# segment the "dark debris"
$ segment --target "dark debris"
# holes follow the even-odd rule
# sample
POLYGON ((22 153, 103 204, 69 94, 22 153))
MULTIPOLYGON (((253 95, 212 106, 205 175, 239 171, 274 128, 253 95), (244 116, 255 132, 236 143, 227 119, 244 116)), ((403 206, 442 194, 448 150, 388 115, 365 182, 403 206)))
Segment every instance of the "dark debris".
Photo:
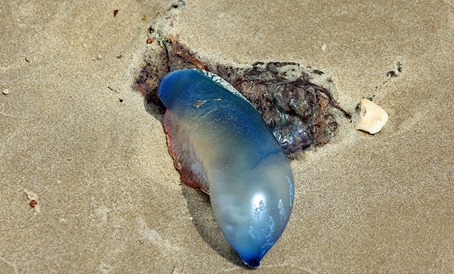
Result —
POLYGON ((257 62, 249 66, 234 67, 216 63, 204 62, 202 58, 174 39, 166 38, 161 44, 158 58, 147 60, 136 80, 137 89, 144 95, 146 102, 156 105, 162 114, 165 109, 157 95, 158 80, 167 72, 180 69, 191 68, 203 69, 218 75, 228 82, 246 97, 262 115, 287 153, 291 154, 304 149, 312 145, 322 145, 328 143, 335 135, 338 125, 334 113, 335 108, 343 113, 346 118, 350 119, 351 115, 339 106, 328 89, 311 81, 314 75, 323 75, 322 71, 304 67, 297 63, 289 62, 257 62))

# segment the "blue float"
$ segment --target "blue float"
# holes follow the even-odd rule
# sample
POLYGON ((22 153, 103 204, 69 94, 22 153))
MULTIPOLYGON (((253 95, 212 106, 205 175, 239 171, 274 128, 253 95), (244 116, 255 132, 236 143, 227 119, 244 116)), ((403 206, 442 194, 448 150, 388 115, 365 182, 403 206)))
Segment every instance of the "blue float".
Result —
POLYGON ((293 204, 293 174, 286 155, 270 129, 256 109, 242 95, 223 79, 207 71, 190 69, 173 71, 167 74, 159 81, 158 95, 167 109, 164 116, 164 125, 167 133, 168 147, 183 181, 189 186, 199 188, 210 195, 210 199, 216 220, 225 238, 248 267, 255 268, 260 265, 260 261, 281 236, 289 220, 293 204))

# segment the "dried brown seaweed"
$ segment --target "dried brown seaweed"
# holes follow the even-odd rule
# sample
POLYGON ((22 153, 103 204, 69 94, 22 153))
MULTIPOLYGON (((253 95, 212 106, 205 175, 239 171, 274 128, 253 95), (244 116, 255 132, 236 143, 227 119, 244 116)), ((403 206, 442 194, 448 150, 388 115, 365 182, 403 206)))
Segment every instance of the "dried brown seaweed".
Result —
POLYGON ((154 44, 150 54, 145 57, 146 62, 136 80, 136 86, 144 96, 146 101, 157 106, 162 112, 164 108, 159 100, 156 89, 159 79, 166 73, 173 70, 188 68, 196 68, 206 70, 218 75, 232 85, 250 101, 262 115, 288 155, 314 145, 322 145, 327 143, 334 137, 338 124, 334 116, 335 110, 341 111, 345 117, 350 118, 350 114, 340 108, 334 99, 329 89, 312 81, 314 76, 323 75, 322 71, 303 66, 297 63, 289 62, 257 62, 251 65, 242 65, 237 67, 206 61, 202 58, 174 39, 168 37, 154 44))

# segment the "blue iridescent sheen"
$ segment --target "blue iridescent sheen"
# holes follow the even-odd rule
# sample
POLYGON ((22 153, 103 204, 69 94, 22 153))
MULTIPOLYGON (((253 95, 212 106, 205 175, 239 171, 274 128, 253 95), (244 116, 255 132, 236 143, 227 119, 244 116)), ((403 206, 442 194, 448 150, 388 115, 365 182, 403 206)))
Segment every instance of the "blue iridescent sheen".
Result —
POLYGON ((158 88, 158 95, 167 109, 163 119, 168 138, 169 151, 174 159, 175 166, 181 174, 182 179, 187 185, 201 189, 209 194, 215 217, 224 236, 246 265, 252 268, 258 267, 262 258, 281 236, 289 220, 293 204, 293 177, 289 162, 282 148, 271 131, 255 108, 237 91, 226 82, 217 76, 208 72, 199 70, 178 70, 167 74, 160 81, 158 88))

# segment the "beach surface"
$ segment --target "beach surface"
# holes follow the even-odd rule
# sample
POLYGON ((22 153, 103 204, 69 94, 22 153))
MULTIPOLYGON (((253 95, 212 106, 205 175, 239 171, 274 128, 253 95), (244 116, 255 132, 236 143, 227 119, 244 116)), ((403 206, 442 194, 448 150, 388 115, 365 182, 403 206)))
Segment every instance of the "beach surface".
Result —
POLYGON ((137 0, 133 1, 3 1, 0 7, 2 33, 0 43, 0 273, 240 273, 248 271, 222 237, 211 210, 208 196, 183 184, 168 152, 161 117, 150 113, 134 84, 148 47, 149 28, 164 29, 200 55, 213 57, 226 63, 251 64, 257 61, 297 62, 321 70, 332 77, 336 86, 336 100, 351 114, 362 98, 370 98, 389 113, 389 121, 380 133, 373 135, 355 130, 355 123, 339 115, 339 132, 329 144, 304 152, 291 163, 295 179, 295 203, 290 221, 282 237, 264 258, 256 273, 330 273, 369 272, 454 273, 454 88, 454 7, 450 1, 296 1, 137 0))

